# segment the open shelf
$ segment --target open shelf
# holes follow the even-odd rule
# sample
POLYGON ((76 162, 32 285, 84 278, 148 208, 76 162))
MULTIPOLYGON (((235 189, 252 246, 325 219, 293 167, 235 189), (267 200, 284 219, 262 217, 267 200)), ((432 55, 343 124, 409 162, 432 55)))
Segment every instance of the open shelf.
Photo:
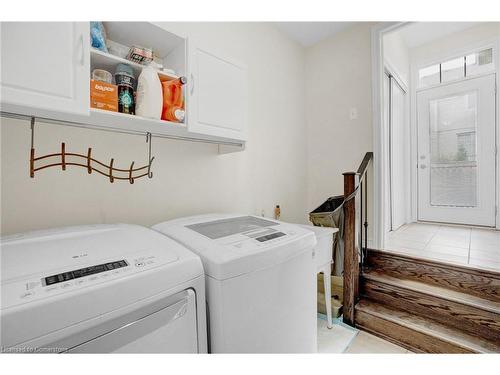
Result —
POLYGON ((90 122, 96 125, 120 130, 128 131, 149 132, 155 134, 170 134, 178 130, 184 132, 187 127, 186 124, 146 118, 139 116, 121 113, 92 108, 90 110, 90 122))
MULTIPOLYGON (((94 48, 90 48, 91 58, 91 64, 92 68, 96 68, 103 69, 109 71, 113 76, 118 64, 123 63, 129 65, 133 69, 134 73, 135 79, 137 79, 145 66, 138 63, 133 62, 115 55, 98 50, 94 48)), ((158 74, 161 81, 165 81, 172 80, 179 78, 179 76, 168 73, 158 70, 158 74)))

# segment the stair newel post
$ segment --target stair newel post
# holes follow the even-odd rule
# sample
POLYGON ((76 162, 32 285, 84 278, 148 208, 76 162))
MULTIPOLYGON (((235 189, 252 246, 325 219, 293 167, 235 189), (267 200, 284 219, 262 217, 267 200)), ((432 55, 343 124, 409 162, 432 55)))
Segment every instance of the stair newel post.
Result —
MULTIPOLYGON (((355 198, 344 201, 344 257, 343 288, 343 322, 354 327, 355 323, 355 305, 358 299, 359 283, 359 260, 358 253, 356 249, 356 225, 355 198)), ((344 197, 349 197, 355 190, 357 182, 358 176, 355 172, 347 172, 343 174, 344 176, 344 197)))

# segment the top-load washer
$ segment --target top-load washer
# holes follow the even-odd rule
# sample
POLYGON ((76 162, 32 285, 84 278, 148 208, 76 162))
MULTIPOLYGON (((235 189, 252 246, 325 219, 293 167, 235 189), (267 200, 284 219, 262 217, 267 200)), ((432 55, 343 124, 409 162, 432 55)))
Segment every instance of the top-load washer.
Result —
POLYGON ((9 236, 1 240, 1 347, 3 352, 89 352, 93 353, 126 352, 166 353, 181 352, 207 352, 204 287, 204 275, 200 258, 178 243, 152 230, 138 226, 121 224, 73 227, 9 236))
POLYGON ((317 351, 316 296, 316 274, 313 249, 316 241, 314 233, 298 226, 256 216, 213 214, 185 218, 169 221, 155 225, 154 229, 176 240, 200 256, 203 262, 206 278, 206 292, 208 307, 209 351, 216 352, 264 353, 269 352, 313 352, 317 351))

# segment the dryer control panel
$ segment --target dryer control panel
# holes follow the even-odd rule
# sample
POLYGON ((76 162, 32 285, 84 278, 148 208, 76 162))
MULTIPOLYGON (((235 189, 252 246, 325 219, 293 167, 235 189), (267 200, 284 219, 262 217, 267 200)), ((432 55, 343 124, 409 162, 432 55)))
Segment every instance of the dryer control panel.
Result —
POLYGON ((30 277, 23 280, 10 280, 2 284, 2 296, 6 307, 43 299, 64 293, 107 282, 127 276, 162 265, 169 262, 169 259, 165 259, 160 255, 152 253, 139 252, 134 254, 130 254, 127 258, 115 259, 106 259, 90 264, 85 265, 81 268, 61 270, 60 272, 52 272, 30 277))
POLYGON ((103 272, 105 272, 124 267, 128 266, 127 260, 122 260, 96 265, 75 270, 61 273, 43 278, 41 283, 44 285, 51 285, 62 282, 79 278, 103 272))

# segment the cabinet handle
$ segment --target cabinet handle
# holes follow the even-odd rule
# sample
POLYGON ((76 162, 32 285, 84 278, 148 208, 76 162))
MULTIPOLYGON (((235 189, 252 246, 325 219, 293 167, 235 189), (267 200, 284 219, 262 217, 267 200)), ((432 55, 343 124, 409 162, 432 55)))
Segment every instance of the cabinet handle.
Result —
POLYGON ((80 65, 82 65, 83 66, 85 62, 84 43, 84 37, 82 33, 80 36, 80 53, 81 51, 80 60, 80 65))
POLYGON ((195 83, 193 74, 192 73, 190 74, 191 80, 191 84, 190 95, 192 96, 194 91, 195 83))

